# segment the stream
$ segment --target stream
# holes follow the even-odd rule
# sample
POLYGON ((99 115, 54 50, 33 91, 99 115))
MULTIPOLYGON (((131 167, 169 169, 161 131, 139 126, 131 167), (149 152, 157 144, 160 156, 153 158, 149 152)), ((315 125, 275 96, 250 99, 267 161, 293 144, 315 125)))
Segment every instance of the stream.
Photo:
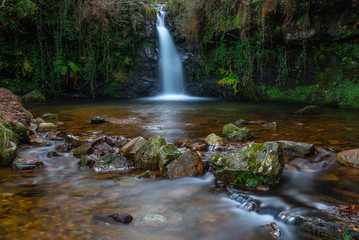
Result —
POLYGON ((78 160, 69 153, 57 158, 48 158, 47 153, 53 150, 64 141, 52 141, 50 146, 41 147, 21 146, 20 157, 35 157, 44 162, 45 168, 29 171, 16 171, 9 168, 0 168, 0 239, 189 239, 266 239, 257 228, 275 221, 281 230, 281 239, 321 239, 320 237, 301 231, 291 223, 291 219, 282 216, 310 216, 313 212, 328 211, 335 205, 358 205, 359 193, 359 169, 345 167, 336 163, 335 152, 359 147, 359 111, 355 111, 322 107, 320 115, 294 116, 293 112, 304 105, 299 104, 265 103, 224 101, 216 99, 203 99, 196 101, 157 101, 153 99, 124 100, 105 99, 101 100, 84 100, 38 103, 25 106, 36 118, 47 112, 59 114, 59 118, 52 122, 63 122, 59 130, 69 133, 81 133, 88 136, 99 135, 134 137, 141 136, 147 138, 154 135, 162 135, 168 143, 187 139, 203 141, 205 137, 211 133, 221 134, 223 125, 241 118, 258 123, 276 121, 277 128, 264 127, 260 124, 252 124, 247 127, 253 132, 255 141, 260 142, 276 140, 288 140, 311 143, 321 150, 319 154, 293 160, 287 165, 279 185, 268 192, 246 191, 231 189, 227 191, 218 187, 211 173, 207 173, 202 177, 167 180, 135 178, 137 172, 109 174, 97 174, 90 170, 78 168, 77 164, 78 160), (132 215, 134 219, 132 223, 124 225, 98 221, 92 217, 96 214, 112 214, 114 213, 127 213, 132 215), (111 122, 97 125, 88 124, 93 116, 101 116, 111 122), (261 206, 259 211, 248 211, 248 205, 244 204, 248 199, 261 206))

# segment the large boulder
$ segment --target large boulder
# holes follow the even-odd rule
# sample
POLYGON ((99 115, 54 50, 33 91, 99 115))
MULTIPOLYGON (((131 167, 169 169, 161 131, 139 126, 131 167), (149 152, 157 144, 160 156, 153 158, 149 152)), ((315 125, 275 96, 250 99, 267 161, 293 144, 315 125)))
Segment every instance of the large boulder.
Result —
POLYGON ((182 152, 177 148, 173 146, 165 145, 161 147, 158 154, 159 162, 159 169, 162 173, 163 176, 167 176, 167 170, 166 166, 181 155, 182 155, 182 152))
POLYGON ((46 98, 42 95, 40 91, 36 90, 35 90, 33 91, 32 91, 21 97, 21 100, 24 102, 37 102, 46 101, 46 98))
POLYGON ((109 172, 122 170, 127 167, 129 166, 129 165, 126 158, 123 156, 119 154, 113 154, 111 153, 104 156, 104 157, 96 161, 93 170, 97 172, 109 172))
POLYGON ((134 157, 139 149, 148 141, 146 139, 140 136, 141 137, 137 137, 131 140, 120 148, 120 153, 121 153, 127 157, 134 157))
POLYGON ((10 123, 13 127, 20 123, 24 126, 29 127, 31 122, 32 116, 32 114, 25 109, 20 102, 16 96, 8 90, 4 88, 0 88, 0 108, 1 118, 6 121, 10 123))
POLYGON ((159 136, 154 136, 150 138, 149 138, 147 142, 139 149, 135 157, 135 164, 136 168, 148 170, 158 170, 158 155, 159 151, 162 146, 166 145, 166 143, 165 139, 159 136))
POLYGON ((203 175, 204 171, 204 166, 202 161, 199 155, 195 152, 191 150, 188 150, 185 152, 166 166, 165 166, 167 174, 169 178, 193 177, 195 177, 203 175))
POLYGON ((342 164, 346 166, 359 168, 359 149, 351 149, 353 150, 343 151, 338 153, 337 156, 337 161, 342 164))
POLYGON ((297 157, 303 157, 308 154, 312 153, 316 150, 315 149, 313 144, 305 143, 294 142, 292 141, 281 140, 276 142, 281 145, 282 149, 284 155, 289 155, 297 157))
POLYGON ((240 128, 235 125, 231 123, 229 124, 228 124, 223 127, 222 134, 227 138, 232 141, 246 141, 248 140, 253 139, 253 135, 249 129, 245 127, 244 128, 240 128))
POLYGON ((278 184, 283 172, 284 164, 283 156, 280 144, 273 142, 268 142, 264 143, 253 143, 241 148, 213 157, 210 161, 216 168, 214 174, 217 180, 230 184, 238 184, 242 186, 253 188, 259 185, 272 186, 278 184))

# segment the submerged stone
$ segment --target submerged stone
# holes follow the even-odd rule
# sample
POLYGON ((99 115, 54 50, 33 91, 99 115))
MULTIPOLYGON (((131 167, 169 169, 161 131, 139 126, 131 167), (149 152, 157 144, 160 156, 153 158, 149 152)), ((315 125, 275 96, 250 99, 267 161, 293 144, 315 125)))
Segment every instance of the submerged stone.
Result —
POLYGON ((316 105, 309 105, 294 112, 294 114, 302 115, 307 114, 318 114, 320 110, 320 107, 316 105))
POLYGON ((44 113, 46 114, 43 114, 41 118, 43 119, 50 120, 57 119, 58 118, 58 114, 48 113, 44 113))
POLYGON ((135 158, 135 164, 136 168, 147 170, 157 170, 159 169, 158 162, 159 157, 158 156, 159 151, 162 146, 166 145, 166 143, 165 139, 159 136, 154 136, 150 138, 149 138, 147 142, 138 150, 136 155, 135 158))
POLYGON ((257 144, 253 143, 247 146, 213 157, 210 161, 216 168, 214 172, 215 177, 220 181, 230 184, 237 184, 248 187, 254 188, 260 185, 271 186, 278 184, 284 169, 284 162, 281 147, 277 142, 267 142, 265 143, 257 144))
POLYGON ((337 156, 337 161, 343 165, 351 167, 359 168, 359 149, 351 149, 353 150, 343 151, 338 153, 337 156))

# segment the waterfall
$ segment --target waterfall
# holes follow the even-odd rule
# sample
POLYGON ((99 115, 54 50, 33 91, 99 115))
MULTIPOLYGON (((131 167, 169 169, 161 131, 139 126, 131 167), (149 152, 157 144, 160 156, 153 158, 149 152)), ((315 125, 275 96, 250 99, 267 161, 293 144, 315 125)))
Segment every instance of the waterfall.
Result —
POLYGON ((157 29, 159 38, 160 46, 160 60, 159 64, 160 68, 160 75, 162 82, 162 97, 169 98, 178 98, 185 97, 184 86, 184 80, 181 60, 176 50, 174 42, 170 33, 165 25, 165 18, 166 12, 163 11, 164 4, 159 6, 159 11, 157 14, 157 29))

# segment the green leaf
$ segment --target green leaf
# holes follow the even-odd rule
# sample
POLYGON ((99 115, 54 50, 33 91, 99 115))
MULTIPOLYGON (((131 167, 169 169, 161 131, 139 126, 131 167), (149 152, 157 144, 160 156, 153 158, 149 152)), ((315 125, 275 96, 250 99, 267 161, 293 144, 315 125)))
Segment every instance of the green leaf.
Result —
POLYGON ((69 62, 68 65, 71 69, 73 73, 74 72, 75 73, 81 71, 81 69, 73 62, 69 62))
POLYGON ((61 73, 64 77, 66 75, 67 71, 68 70, 66 66, 62 66, 61 69, 61 73))

